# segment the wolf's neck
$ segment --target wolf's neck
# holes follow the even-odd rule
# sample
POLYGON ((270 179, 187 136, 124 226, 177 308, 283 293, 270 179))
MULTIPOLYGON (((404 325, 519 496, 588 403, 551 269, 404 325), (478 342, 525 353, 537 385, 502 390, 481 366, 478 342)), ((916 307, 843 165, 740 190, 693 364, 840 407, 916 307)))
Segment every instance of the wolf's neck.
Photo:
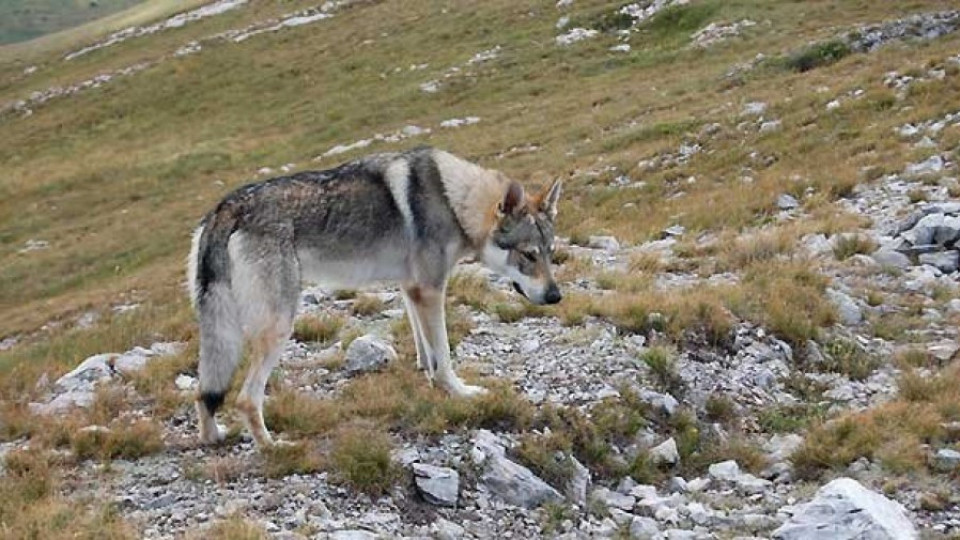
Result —
POLYGON ((479 249, 483 245, 496 223, 496 208, 505 194, 508 184, 506 177, 441 151, 436 151, 434 155, 449 202, 461 226, 475 248, 479 249))

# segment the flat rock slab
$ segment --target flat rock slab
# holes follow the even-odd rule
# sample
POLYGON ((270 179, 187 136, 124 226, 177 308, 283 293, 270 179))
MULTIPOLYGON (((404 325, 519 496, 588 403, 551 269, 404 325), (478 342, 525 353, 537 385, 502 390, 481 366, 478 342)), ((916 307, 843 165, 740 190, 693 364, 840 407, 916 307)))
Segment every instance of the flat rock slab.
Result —
POLYGON ((819 490, 813 500, 797 507, 793 516, 782 526, 773 532, 773 537, 780 540, 859 539, 882 540, 910 540, 920 538, 902 505, 866 488, 858 482, 850 478, 840 478, 830 482, 819 490))

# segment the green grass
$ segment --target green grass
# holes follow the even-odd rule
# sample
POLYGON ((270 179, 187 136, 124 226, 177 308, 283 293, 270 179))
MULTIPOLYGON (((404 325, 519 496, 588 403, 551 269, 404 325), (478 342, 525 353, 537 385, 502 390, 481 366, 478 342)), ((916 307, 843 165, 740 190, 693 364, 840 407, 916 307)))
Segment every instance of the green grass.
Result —
POLYGON ((27 40, 68 28, 93 20, 99 19, 142 2, 144 0, 71 0, 66 2, 49 0, 8 0, 0 4, 0 45, 27 40))
MULTIPOLYGON (((454 346, 472 327, 463 305, 512 323, 524 317, 551 317, 575 327, 599 317, 612 322, 620 333, 642 333, 661 346, 645 358, 652 382, 666 391, 680 388, 669 356, 693 346, 728 347, 737 321, 750 320, 798 348, 812 338, 826 342, 832 370, 862 379, 877 361, 827 337, 837 315, 824 297, 833 261, 806 260, 797 247, 802 235, 851 233, 861 226, 857 217, 844 215, 832 204, 858 184, 899 170, 915 156, 893 131, 900 124, 941 115, 960 99, 957 76, 918 86, 901 100, 882 83, 884 72, 929 66, 957 52, 958 33, 921 46, 889 47, 879 54, 849 55, 832 37, 854 25, 935 9, 936 3, 703 1, 668 9, 635 28, 629 54, 608 51, 618 40, 612 31, 628 24, 607 1, 579 0, 566 10, 573 24, 604 29, 596 38, 565 48, 554 47, 558 10, 538 3, 495 0, 443 13, 431 2, 359 2, 327 21, 255 37, 243 43, 205 42, 202 53, 164 62, 96 89, 36 107, 31 117, 0 117, 0 338, 17 334, 23 343, 0 354, 0 393, 4 440, 28 437, 41 448, 77 447, 78 454, 104 460, 144 453, 127 439, 115 443, 74 434, 77 419, 39 423, 25 411, 42 373, 54 378, 91 354, 129 349, 161 338, 189 341, 189 353, 162 363, 131 383, 160 420, 185 409, 189 400, 169 391, 172 377, 195 370, 196 328, 182 289, 183 263, 193 225, 227 192, 258 177, 257 169, 295 162, 298 168, 328 167, 368 151, 394 151, 426 143, 452 150, 534 187, 555 176, 566 178, 557 231, 577 244, 596 234, 613 234, 626 246, 656 239, 668 224, 687 227, 677 261, 635 255, 625 271, 602 273, 572 249, 556 253, 561 283, 587 280, 610 288, 606 296, 573 291, 556 307, 532 308, 472 277, 451 281, 448 320, 454 346), (690 49, 690 34, 713 21, 763 20, 743 38, 706 50, 690 49), (409 125, 434 128, 433 134, 312 162, 328 148, 409 125), (660 291, 654 278, 667 271, 696 274, 733 273, 734 284, 660 291), (703 126, 716 122, 723 127, 690 160, 649 169, 637 164, 697 139, 703 126), (737 112, 748 101, 766 102, 781 131, 758 136, 737 112), (804 197, 803 212, 795 221, 779 222, 774 202, 782 192, 804 197), (774 58, 769 66, 728 78, 726 72, 760 52, 774 58), (419 84, 442 76, 453 65, 464 69, 433 95, 420 92, 419 84), (865 94, 826 114, 826 100, 856 87, 865 94), (455 130, 437 129, 440 120, 477 115, 481 123, 455 130), (97 328, 75 329, 75 318, 92 308, 102 314, 97 328), (498 59, 464 68, 467 58, 500 44, 498 59), (608 187, 620 173, 647 184, 639 190, 608 187), (23 254, 17 252, 30 239, 48 240, 52 248, 23 254), (137 312, 110 315, 111 304, 140 301, 137 312), (540 150, 499 156, 509 148, 530 144, 540 150)), ((406 318, 393 326, 404 364, 346 382, 335 397, 323 400, 281 388, 270 394, 266 411, 269 428, 301 443, 264 456, 258 475, 327 471, 350 488, 380 494, 402 480, 383 458, 396 434, 426 438, 484 427, 515 432, 522 442, 519 459, 558 485, 570 474, 564 456, 574 456, 603 481, 660 481, 672 473, 697 474, 712 460, 735 458, 755 469, 761 462, 745 433, 737 433, 737 410, 730 401, 715 396, 700 419, 688 411, 666 420, 628 395, 584 410, 533 406, 503 381, 480 381, 494 392, 474 401, 449 399, 412 368, 413 346, 406 318), (675 438, 682 456, 680 470, 662 471, 642 449, 628 456, 623 452, 644 425, 675 438), (709 434, 705 421, 724 423, 732 438, 723 442, 709 434)), ((923 470, 918 445, 940 441, 936 422, 956 420, 956 397, 945 384, 904 377, 900 404, 851 421, 825 422, 821 386, 797 372, 783 383, 808 405, 764 409, 757 419, 763 432, 810 431, 809 444, 797 458, 802 475, 815 476, 865 455, 898 472, 923 470)), ((139 62, 169 56, 186 42, 316 5, 308 0, 248 3, 243 9, 61 62, 62 55, 118 28, 165 16, 188 3, 159 0, 30 43, 0 47, 0 105, 139 62)), ((56 495, 57 463, 47 473, 38 461, 11 490, 37 485, 36 506, 14 497, 0 507, 16 536, 53 537, 77 534, 42 528, 52 514, 69 516, 88 537, 99 537, 96 527, 137 535, 106 509, 84 509, 56 495)), ((871 320, 876 333, 901 341, 929 325, 914 308, 871 320)), ((298 322, 297 339, 326 343, 356 335, 336 317, 298 322)), ((336 298, 355 298, 355 313, 369 316, 383 308, 369 297, 344 290, 336 298)), ((223 524, 223 535, 261 535, 239 519, 223 524)), ((839 244, 839 259, 872 249, 868 243, 839 244)), ((119 396, 109 394, 98 405, 98 417, 109 418, 119 396)), ((209 478, 235 478, 237 473, 219 465, 209 478)), ((958 137, 945 129, 944 140, 953 145, 958 137)), ((924 363, 920 357, 900 359, 906 365, 924 363)))

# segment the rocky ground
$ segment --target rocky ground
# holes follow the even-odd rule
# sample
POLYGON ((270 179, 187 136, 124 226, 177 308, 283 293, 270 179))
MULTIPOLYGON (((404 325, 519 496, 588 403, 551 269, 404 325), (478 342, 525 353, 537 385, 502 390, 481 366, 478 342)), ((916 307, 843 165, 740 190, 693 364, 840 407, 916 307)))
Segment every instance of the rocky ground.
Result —
MULTIPOLYGON (((539 537, 544 535, 543 503, 551 501, 571 506, 548 535, 575 538, 627 534, 634 538, 818 537, 814 529, 834 520, 838 531, 859 527, 906 539, 919 527, 949 534, 960 531, 960 513, 954 508, 933 512, 919 508, 916 490, 899 490, 891 500, 871 490, 883 473, 866 459, 851 466, 847 477, 819 487, 793 479, 789 455, 803 440, 800 434, 767 433, 757 428, 750 437, 768 457, 769 466, 758 475, 742 472, 735 461, 712 464, 702 477, 674 477, 662 485, 641 485, 627 476, 615 482, 591 483, 591 473, 581 466, 572 486, 550 486, 515 461, 508 449, 517 442, 514 434, 485 431, 452 433, 433 439, 400 437, 394 459, 410 473, 410 481, 373 500, 331 482, 326 472, 268 480, 257 473, 258 454, 249 439, 218 449, 195 445, 193 412, 185 409, 164 424, 165 452, 134 461, 90 462, 70 471, 70 490, 115 502, 149 539, 174 536, 236 513, 260 522, 269 533, 282 537, 372 538, 377 537, 539 537), (196 474, 196 469, 212 462, 232 471, 220 482, 196 474)), ((755 324, 737 323, 729 348, 682 347, 677 358, 678 394, 658 391, 649 367, 638 360, 648 346, 645 335, 620 335, 613 324, 593 318, 569 328, 550 316, 503 323, 494 315, 459 307, 474 325, 454 352, 461 366, 476 373, 505 379, 534 404, 558 404, 586 409, 631 387, 653 408, 669 416, 686 409, 703 418, 708 399, 726 395, 748 421, 764 409, 799 401, 787 384, 799 352, 755 324)), ((841 373, 806 371, 806 376, 823 386, 823 404, 833 412, 873 405, 895 395, 897 368, 888 361, 897 343, 859 334, 872 307, 859 295, 866 290, 882 290, 894 295, 956 286, 960 205, 942 200, 946 193, 904 172, 863 185, 845 204, 873 218, 874 228, 858 234, 873 234, 877 246, 873 253, 825 264, 834 281, 830 291, 842 322, 835 330, 881 361, 859 381, 841 373), (928 191, 928 201, 912 203, 906 193, 919 186, 928 191)), ((338 344, 327 349, 291 340, 279 369, 284 385, 322 397, 335 396, 346 381, 383 366, 380 349, 351 353, 364 339, 351 343, 344 368, 323 368, 323 359, 339 353, 338 344)), ((156 344, 151 348, 94 357, 53 385, 49 403, 35 405, 45 414, 92 402, 94 385, 123 380, 123 375, 177 350, 177 344, 156 344)), ((638 253, 655 251, 670 259, 673 240, 628 247, 609 237, 594 237, 587 246, 567 246, 573 257, 588 259, 600 268, 617 269, 638 253)), ((404 316, 395 290, 375 292, 384 305, 379 313, 350 320, 374 341, 390 342, 390 323, 404 316)), ((930 352, 947 361, 958 349, 955 327, 937 324, 945 314, 929 307, 930 352)), ((305 289, 301 312, 349 314, 355 299, 339 300, 329 291, 305 289)), ((669 465, 680 460, 675 440, 645 427, 633 442, 669 465)), ((803 243, 810 256, 831 259, 843 235, 806 237, 803 243)), ((718 279, 664 271, 657 284, 663 288, 698 286, 718 279)), ((469 264, 460 272, 479 273, 496 289, 508 291, 505 281, 469 264)), ((570 286, 600 297, 605 294, 591 279, 579 279, 570 286)), ((197 381, 185 373, 170 383, 190 395, 197 381)), ((799 211, 788 196, 780 201, 785 213, 799 211)), ((948 462, 960 457, 946 449, 937 457, 948 462)))
MULTIPOLYGON (((602 478, 569 455, 575 473, 564 485, 552 485, 536 475, 515 452, 521 437, 511 430, 451 430, 434 438, 397 431, 392 459, 404 472, 403 480, 379 497, 369 497, 343 486, 325 472, 270 478, 261 473, 261 457, 246 434, 219 448, 198 446, 194 412, 185 405, 163 423, 164 451, 134 460, 86 461, 67 469, 66 493, 114 503, 145 538, 173 538, 232 516, 244 516, 278 538, 592 538, 911 538, 960 536, 960 510, 954 502, 936 507, 922 502, 930 485, 920 481, 889 490, 881 464, 861 458, 828 482, 799 479, 790 455, 804 442, 804 424, 773 428, 766 413, 804 406, 827 418, 894 400, 901 367, 892 359, 904 349, 904 339, 877 331, 878 321, 900 313, 918 313, 922 324, 908 328, 910 342, 943 365, 958 357, 956 280, 960 277, 960 222, 956 154, 941 134, 960 125, 959 112, 899 127, 899 142, 926 155, 898 170, 865 177, 831 212, 858 215, 869 223, 855 232, 809 233, 791 253, 830 280, 826 293, 838 317, 823 339, 790 345, 762 325, 738 318, 719 344, 694 335, 671 345, 670 383, 643 357, 666 343, 652 313, 649 332, 627 333, 607 318, 588 316, 572 325, 555 317, 524 317, 511 323, 485 310, 456 306, 457 315, 471 326, 453 353, 462 371, 503 380, 536 407, 563 406, 589 413, 602 403, 633 393, 666 423, 650 422, 614 451, 621 457, 647 452, 666 480, 643 485, 629 476, 602 478), (663 426, 687 414, 706 435, 722 442, 740 436, 763 457, 764 467, 747 473, 747 464, 722 459, 688 475, 678 449, 678 434, 663 426), (840 356, 865 359, 856 372, 835 367, 840 356), (717 403, 725 403, 736 429, 716 418, 717 403)), ((396 289, 369 290, 382 304, 373 314, 355 315, 356 298, 341 299, 335 292, 308 287, 301 296, 300 315, 335 314, 347 320, 346 328, 364 334, 345 347, 290 340, 281 362, 276 384, 321 399, 337 398, 347 384, 397 361, 391 329, 405 316, 396 289)), ((744 276, 703 254, 692 271, 681 249, 691 242, 706 252, 724 240, 708 234, 695 238, 676 225, 654 241, 631 246, 603 234, 559 243, 568 260, 558 271, 580 263, 586 270, 566 277, 564 288, 602 303, 615 301, 616 293, 602 283, 603 274, 624 272, 638 256, 658 259, 653 290, 671 292, 738 284, 744 276)), ((149 348, 91 357, 58 381, 38 380, 48 397, 30 408, 46 416, 92 405, 98 388, 113 386, 137 393, 131 379, 149 364, 180 353, 184 344, 158 343, 149 348)), ((783 128, 766 102, 750 102, 729 121, 707 124, 676 149, 648 156, 637 165, 642 172, 682 165, 710 151, 717 134, 773 133, 783 128)), ((888 40, 930 39, 955 30, 958 14, 946 12, 923 18, 867 27, 844 37, 855 51, 871 52, 888 40)), ((743 232, 743 238, 760 237, 773 228, 810 219, 805 206, 818 193, 780 194, 770 225, 743 232)), ((216 38, 239 41, 256 34, 322 19, 337 3, 216 38)), ((883 84, 901 93, 917 82, 947 78, 958 62, 954 56, 920 74, 887 73, 883 84)), ((419 87, 425 94, 440 92, 448 78, 471 76, 470 68, 500 55, 499 47, 481 52, 419 87)), ((393 142, 430 133, 430 128, 409 127, 334 147, 317 158, 325 158, 382 141, 393 142)), ((709 47, 759 24, 745 20, 706 27, 695 34, 694 47, 709 47)), ((948 446, 925 448, 936 471, 954 474, 960 464, 960 453, 948 446)), ((465 263, 458 272, 477 276, 492 289, 510 298, 509 283, 477 266, 465 263)), ((643 183, 613 169, 576 172, 613 178, 603 189, 639 189, 643 183)), ((555 44, 566 47, 594 36, 597 30, 567 27, 561 18, 555 44)), ((625 6, 620 13, 639 22, 678 1, 625 6)), ((196 391, 195 373, 187 369, 165 384, 190 400, 196 391)), ((165 27, 161 25, 115 35, 92 47, 100 48, 165 27)), ((862 96, 856 90, 837 95, 825 112, 841 109, 862 96)), ((477 124, 478 116, 443 121, 437 129, 477 124)), ((99 86, 108 79, 86 81, 53 97, 99 86)), ((15 107, 21 113, 51 97, 38 96, 15 107)), ((4 443, 0 452, 29 447, 28 440, 4 443)), ((135 399, 130 415, 148 417, 147 407, 135 399)), ((216 9, 231 10, 246 3, 221 1, 216 9)), ((748 166, 739 181, 754 182, 748 166)), ((755 152, 754 163, 759 168, 767 157, 755 152)), ((941 480, 955 490, 955 474, 941 480)), ((626 48, 632 26, 622 34, 626 48)), ((219 14, 197 10, 195 17, 219 14)))

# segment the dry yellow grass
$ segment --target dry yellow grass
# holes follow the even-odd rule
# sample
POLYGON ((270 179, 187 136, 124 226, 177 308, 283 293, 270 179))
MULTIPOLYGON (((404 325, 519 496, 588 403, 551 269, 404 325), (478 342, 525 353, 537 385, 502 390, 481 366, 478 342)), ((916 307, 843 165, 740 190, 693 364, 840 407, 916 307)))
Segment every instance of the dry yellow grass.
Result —
POLYGON ((791 458, 799 474, 805 477, 815 477, 828 470, 842 469, 861 456, 876 461, 893 473, 909 473, 923 470, 927 467, 929 450, 925 446, 944 442, 957 435, 946 432, 944 424, 960 420, 960 367, 953 365, 940 374, 924 377, 909 371, 900 380, 900 397, 896 400, 863 412, 852 413, 813 427, 807 435, 803 444, 791 458))
MULTIPOLYGON (((863 218, 840 213, 832 203, 861 181, 877 179, 917 157, 893 132, 900 124, 934 117, 960 98, 960 77, 919 85, 901 102, 882 82, 884 72, 926 65, 955 54, 960 37, 954 34, 918 47, 892 47, 872 56, 854 55, 801 74, 776 65, 728 78, 727 69, 761 51, 773 56, 831 36, 841 27, 945 6, 932 0, 907 3, 697 2, 680 22, 658 22, 632 38, 632 54, 612 55, 610 35, 567 48, 553 47, 555 12, 534 2, 491 1, 464 10, 438 11, 430 2, 365 2, 337 14, 335 24, 286 30, 236 44, 212 43, 200 54, 166 62, 97 90, 49 102, 28 118, 0 117, 0 163, 0 338, 20 334, 23 344, 0 354, 0 426, 5 439, 27 436, 46 447, 70 445, 72 431, 88 419, 36 420, 24 410, 42 373, 54 378, 90 354, 122 350, 160 338, 190 341, 191 352, 155 366, 132 383, 160 417, 188 404, 171 389, 172 378, 195 363, 195 326, 180 285, 191 226, 227 191, 254 178, 259 167, 295 162, 302 167, 327 167, 360 151, 312 164, 311 159, 331 147, 411 124, 435 128, 442 119, 476 114, 482 122, 460 130, 435 130, 430 139, 376 145, 369 150, 394 150, 424 141, 453 150, 530 184, 558 176, 567 177, 557 231, 576 240, 608 232, 629 245, 657 238, 665 225, 682 224, 688 232, 670 269, 653 256, 636 256, 625 274, 598 274, 590 261, 560 254, 559 280, 592 278, 612 291, 602 296, 574 292, 555 308, 529 308, 467 276, 450 282, 451 302, 494 313, 504 321, 551 314, 572 326, 591 316, 605 317, 627 332, 661 331, 676 343, 694 337, 721 346, 738 317, 758 322, 795 345, 817 337, 836 317, 823 296, 826 283, 815 263, 797 256, 797 242, 805 233, 855 233, 863 218), (747 38, 701 51, 685 48, 692 26, 756 16, 760 9, 766 22, 747 38), (651 288, 651 276, 662 270, 738 273, 739 284, 663 292, 651 288), (685 163, 651 170, 637 163, 696 139, 703 125, 721 123, 718 134, 702 139, 705 149, 685 163), (502 57, 449 81, 437 96, 419 92, 419 84, 498 44, 502 57), (783 129, 767 134, 737 130, 740 107, 748 101, 765 101, 783 129), (775 201, 782 192, 796 195, 810 218, 779 224, 775 201), (94 329, 74 329, 75 317, 90 308, 103 314, 94 329), (857 87, 865 94, 826 114, 827 101, 857 87), (133 299, 142 305, 132 314, 112 315, 108 306, 133 299), (647 184, 642 189, 608 187, 620 173, 647 184), (17 251, 31 238, 51 241, 51 249, 21 254, 17 251), (500 155, 510 148, 533 143, 539 151, 500 155), (711 247, 697 244, 704 231, 720 239, 711 247), (413 63, 429 63, 426 71, 392 70, 413 63)), ((630 404, 598 410, 592 418, 547 417, 502 384, 484 401, 456 401, 429 387, 412 367, 413 345, 405 319, 394 327, 405 365, 352 381, 333 401, 316 400, 285 390, 272 393, 267 410, 270 427, 293 437, 332 437, 343 422, 360 417, 379 429, 433 436, 448 430, 493 426, 524 431, 539 423, 553 427, 563 445, 604 472, 654 478, 660 474, 641 454, 632 464, 611 461, 609 444, 649 418, 630 404)), ((813 427, 800 469, 814 471, 869 453, 898 471, 921 466, 916 444, 941 437, 931 422, 954 418, 958 397, 937 384, 904 379, 904 400, 852 419, 813 427)), ((34 44, 28 59, 44 67, 30 78, 21 76, 26 56, 0 48, 0 104, 23 98, 35 90, 70 83, 172 52, 188 41, 316 4, 307 0, 254 2, 237 12, 110 48, 66 64, 58 60, 66 47, 91 39, 84 31, 34 44)), ((757 465, 747 446, 724 447, 699 435, 695 422, 680 419, 668 426, 693 469, 709 457, 732 456, 757 465)), ((304 445, 272 457, 273 474, 319 468, 315 447, 304 445)), ((923 323, 917 310, 874 322, 875 331, 898 339, 923 323)), ((573 9, 577 20, 591 21, 612 9, 600 0, 578 0, 573 9)), ((340 329, 326 323, 301 331, 299 338, 330 341, 340 329)), ((452 342, 469 331, 469 318, 450 308, 452 342)), ((117 410, 119 396, 105 394, 95 414, 102 419, 117 410)), ((766 417, 766 425, 795 429, 803 423, 784 420, 793 410, 766 417)), ((40 505, 78 511, 53 497, 40 505)), ((378 307, 361 296, 359 314, 378 307)), ((844 247, 841 256, 868 248, 859 244, 844 247)), ((960 140, 956 129, 944 133, 947 144, 960 140)), ((96 33, 121 22, 101 21, 96 33)), ((820 411, 804 411, 806 423, 820 411)))

